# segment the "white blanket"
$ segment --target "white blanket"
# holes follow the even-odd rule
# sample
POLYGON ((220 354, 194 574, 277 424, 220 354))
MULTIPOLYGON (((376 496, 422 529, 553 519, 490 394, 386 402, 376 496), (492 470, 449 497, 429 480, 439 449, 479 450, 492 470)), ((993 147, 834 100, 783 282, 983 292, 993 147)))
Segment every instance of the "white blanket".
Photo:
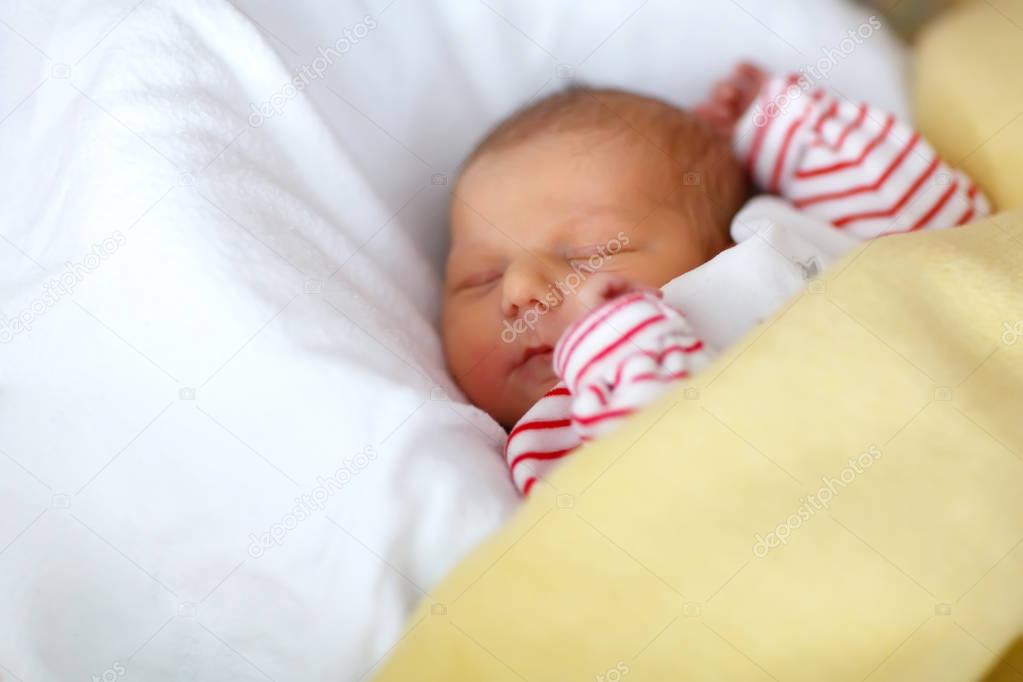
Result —
POLYGON ((838 2, 654 2, 438 1, 386 0, 343 3, 195 0, 53 0, 0 6, 0 43, 5 79, 0 104, 0 468, 0 678, 18 680, 359 679, 391 648, 411 608, 454 563, 512 512, 518 502, 499 454, 504 433, 491 419, 465 403, 445 372, 436 328, 448 192, 459 163, 476 138, 511 108, 577 77, 658 94, 680 104, 691 103, 738 58, 752 56, 778 71, 831 61, 825 84, 905 114, 901 53, 883 29, 844 53, 843 41, 867 16, 838 2))

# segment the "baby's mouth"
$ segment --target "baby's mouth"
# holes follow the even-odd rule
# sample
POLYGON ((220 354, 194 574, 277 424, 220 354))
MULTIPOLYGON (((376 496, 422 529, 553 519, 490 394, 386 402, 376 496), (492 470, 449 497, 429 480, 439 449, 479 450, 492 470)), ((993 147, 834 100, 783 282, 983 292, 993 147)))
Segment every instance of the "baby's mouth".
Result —
POLYGON ((545 344, 545 345, 532 346, 525 349, 520 359, 514 368, 516 370, 528 367, 533 367, 538 366, 551 368, 551 355, 554 347, 545 344))

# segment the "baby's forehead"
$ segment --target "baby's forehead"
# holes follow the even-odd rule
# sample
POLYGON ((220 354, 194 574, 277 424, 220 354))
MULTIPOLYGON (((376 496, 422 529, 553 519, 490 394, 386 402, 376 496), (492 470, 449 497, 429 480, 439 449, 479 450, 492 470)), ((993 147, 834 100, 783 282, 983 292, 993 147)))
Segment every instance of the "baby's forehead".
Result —
MULTIPOLYGON (((548 177, 533 178, 509 191, 509 183, 500 174, 500 164, 494 164, 494 173, 470 178, 467 194, 453 199, 450 227, 451 235, 449 247, 451 257, 460 261, 476 259, 482 253, 516 252, 521 249, 568 248, 585 244, 602 242, 626 228, 634 231, 651 214, 656 202, 641 192, 614 181, 607 164, 591 164, 568 177, 564 175, 548 183, 548 177)), ((661 177, 663 187, 668 182, 661 177)))
POLYGON ((640 199, 644 194, 662 193, 670 188, 673 171, 670 159, 654 144, 638 135, 590 130, 564 130, 539 135, 490 150, 475 159, 462 173, 455 184, 452 208, 452 216, 469 217, 482 212, 481 219, 489 218, 483 208, 498 206, 509 210, 525 203, 537 202, 549 207, 564 203, 629 203, 630 198, 640 199))

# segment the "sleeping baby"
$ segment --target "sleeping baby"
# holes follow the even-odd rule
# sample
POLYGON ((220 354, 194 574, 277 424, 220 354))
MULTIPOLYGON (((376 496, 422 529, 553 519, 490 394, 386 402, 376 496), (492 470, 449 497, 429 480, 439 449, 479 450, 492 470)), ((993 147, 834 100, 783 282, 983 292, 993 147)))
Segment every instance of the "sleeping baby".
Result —
POLYGON ((467 397, 510 431, 505 452, 515 486, 524 494, 556 463, 586 441, 598 437, 708 363, 722 349, 778 309, 814 275, 862 241, 890 234, 958 226, 988 213, 988 203, 966 176, 948 167, 912 128, 867 104, 849 102, 812 87, 802 76, 772 78, 754 65, 742 64, 715 86, 709 99, 691 113, 650 97, 615 90, 574 88, 552 95, 512 115, 488 134, 467 160, 454 190, 443 319, 445 353, 450 370, 467 397), (753 187, 766 195, 748 202, 753 187))

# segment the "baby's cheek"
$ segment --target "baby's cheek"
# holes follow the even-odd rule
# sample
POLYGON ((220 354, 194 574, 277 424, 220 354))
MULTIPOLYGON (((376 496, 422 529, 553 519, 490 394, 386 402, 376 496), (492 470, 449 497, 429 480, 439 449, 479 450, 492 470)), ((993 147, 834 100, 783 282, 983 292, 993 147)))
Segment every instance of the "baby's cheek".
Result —
POLYGON ((680 240, 670 247, 652 257, 649 262, 637 270, 637 280, 648 285, 659 288, 679 276, 703 264, 708 260, 702 252, 697 244, 690 240, 680 240))
POLYGON ((463 323, 455 326, 453 332, 457 337, 457 343, 453 344, 454 357, 451 363, 456 374, 462 383, 478 392, 499 378, 503 350, 499 331, 495 332, 489 324, 482 324, 477 320, 465 319, 463 323))

